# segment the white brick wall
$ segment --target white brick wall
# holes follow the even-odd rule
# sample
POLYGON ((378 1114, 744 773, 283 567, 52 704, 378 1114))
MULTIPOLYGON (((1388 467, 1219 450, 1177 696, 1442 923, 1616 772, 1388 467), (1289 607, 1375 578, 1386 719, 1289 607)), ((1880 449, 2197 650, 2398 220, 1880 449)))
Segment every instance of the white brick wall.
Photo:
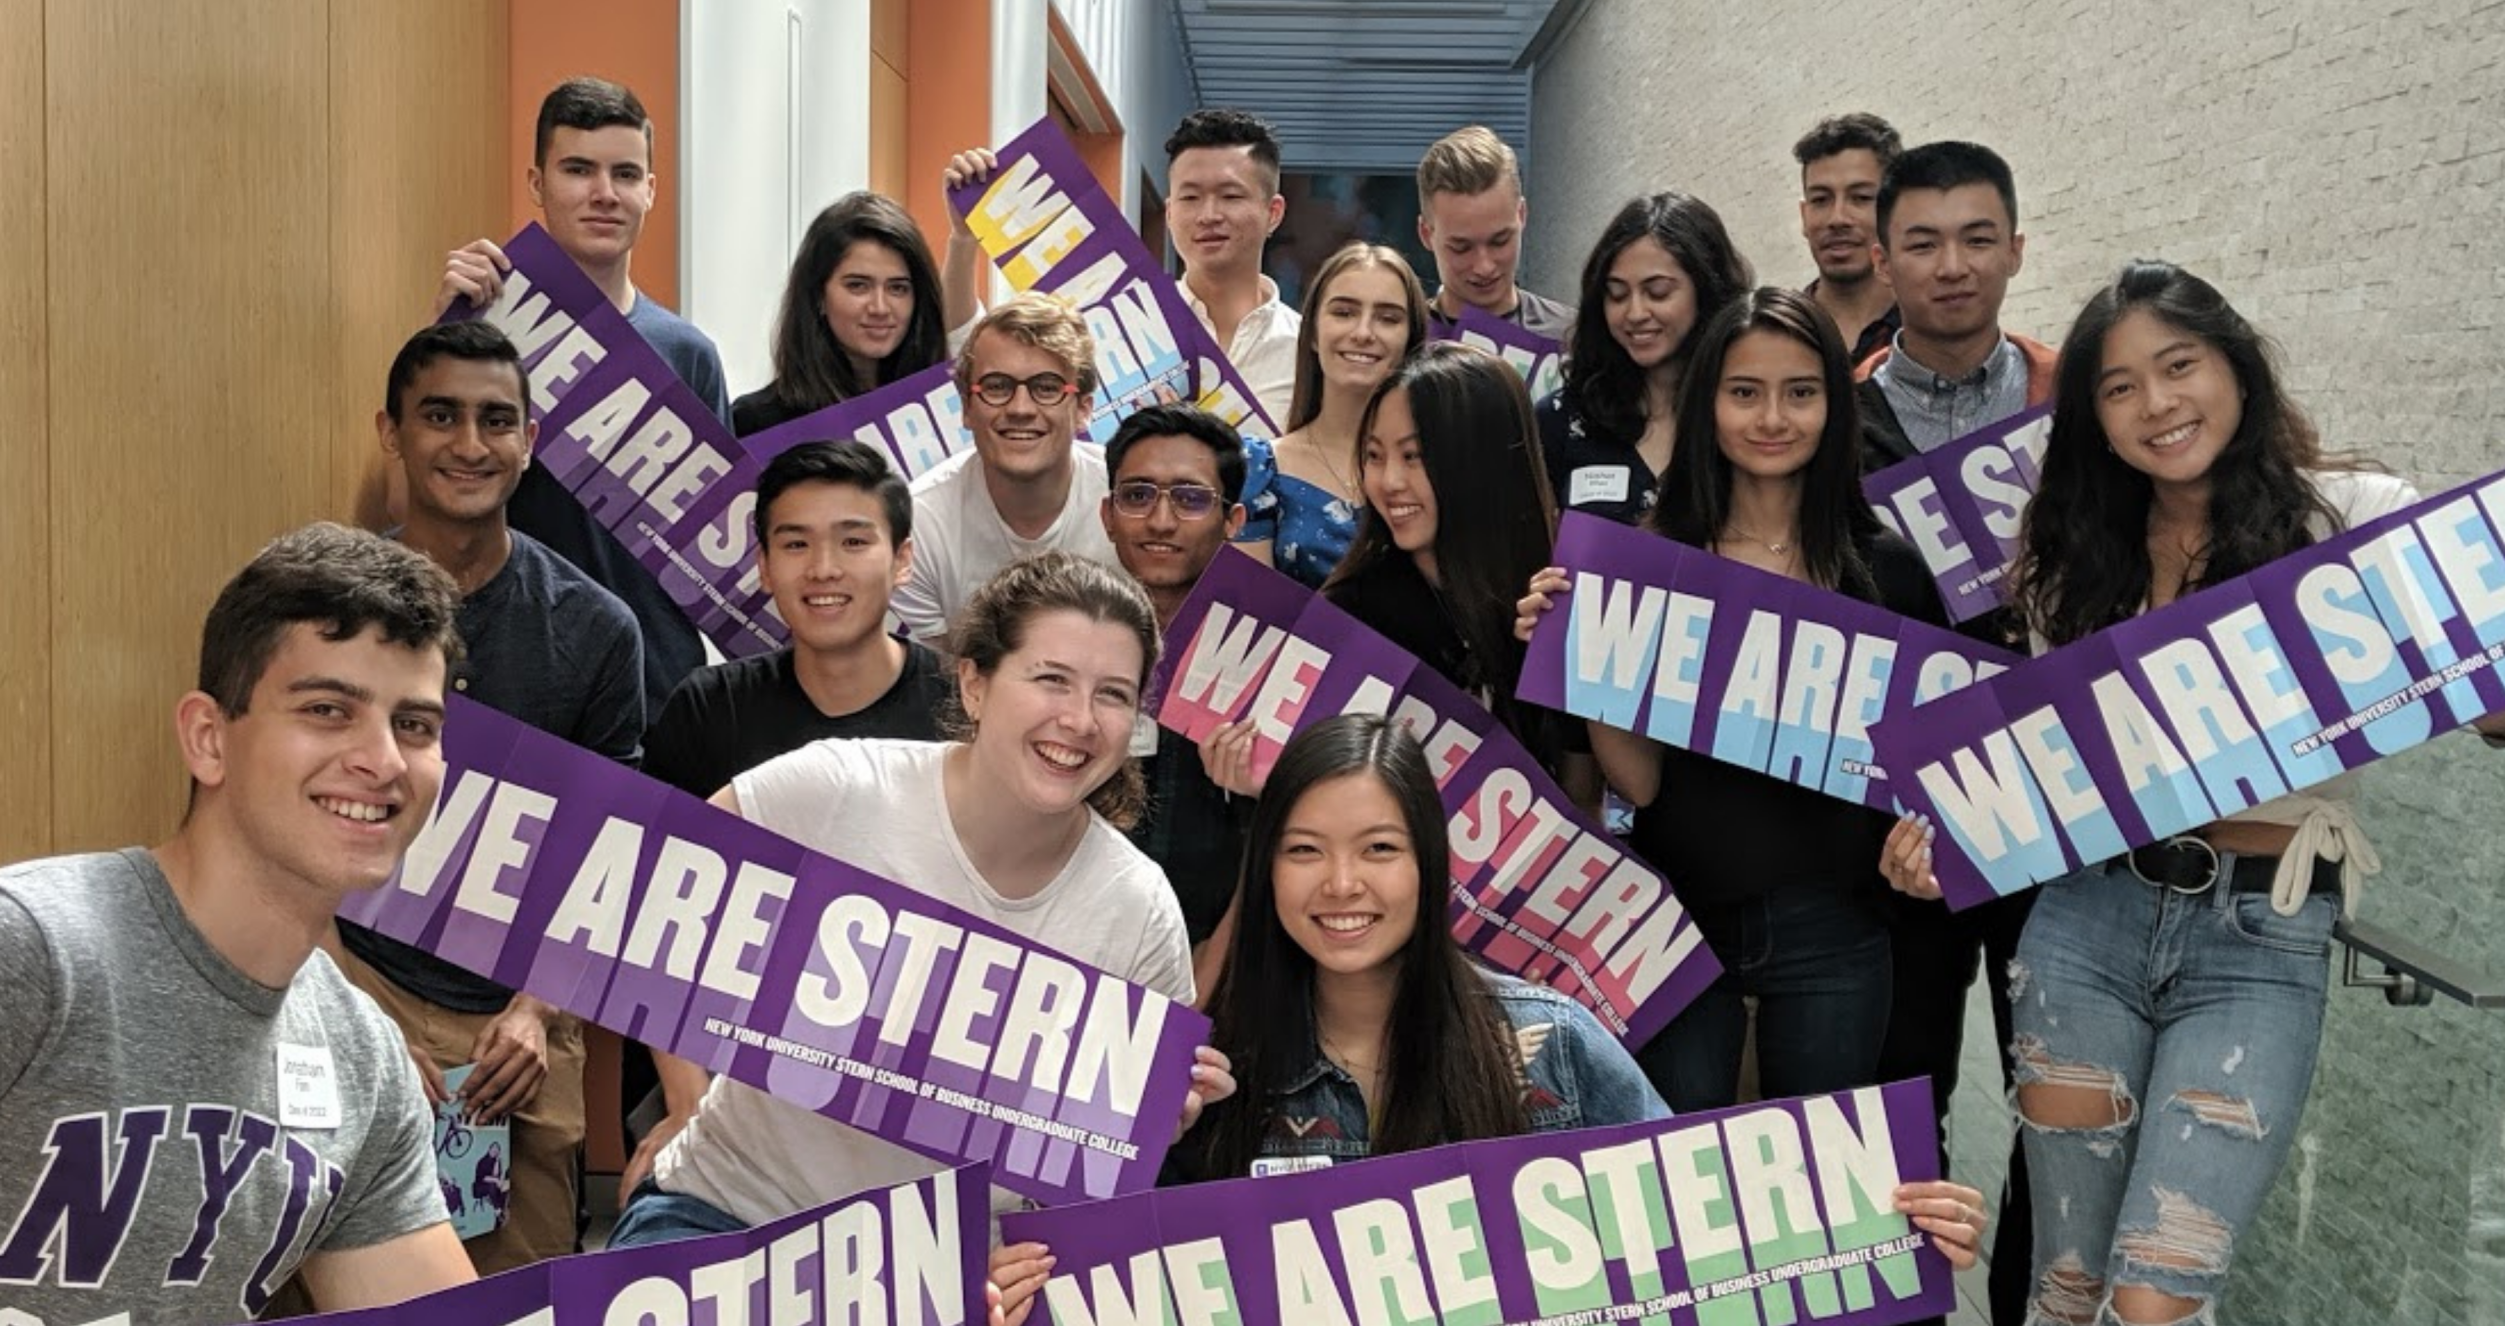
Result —
MULTIPOLYGON (((1714 204, 1764 281, 1797 284, 1815 274, 1797 230, 1794 140, 1824 114, 1865 109, 1889 118, 1911 143, 1954 137, 1986 142, 2013 163, 2029 261, 2012 286, 2005 324, 2057 344, 2084 298, 2133 256, 2166 257, 2204 274, 2281 345, 2290 383, 2333 447, 2366 451, 2431 491, 2505 467, 2505 2, 2444 0, 2412 5, 2294 0, 2159 5, 2130 0, 1913 0, 1859 6, 1791 0, 1596 0, 1534 82, 1532 287, 1570 297, 1587 247, 1619 203, 1640 192, 1676 186, 1714 204)), ((2225 1320, 2318 1325, 2505 1326, 2505 1012, 2388 1009, 2376 995, 2334 989, 2312 1103, 2287 1172, 2240 1254, 2225 1320)), ((2363 904, 2366 916, 2505 974, 2505 757, 2456 738, 2394 761, 2372 778, 2362 815, 2387 864, 2363 904)), ((1987 1126, 2000 1109, 1986 1072, 1969 1072, 1958 1167, 1987 1185, 1999 1177, 1987 1126)))

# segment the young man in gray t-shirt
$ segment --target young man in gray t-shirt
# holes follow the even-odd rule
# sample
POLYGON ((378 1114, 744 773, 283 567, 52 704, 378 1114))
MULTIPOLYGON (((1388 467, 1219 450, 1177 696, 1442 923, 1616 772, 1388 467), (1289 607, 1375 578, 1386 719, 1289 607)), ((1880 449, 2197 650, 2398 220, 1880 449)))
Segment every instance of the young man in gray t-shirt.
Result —
POLYGON ((225 587, 207 618, 198 687, 175 706, 178 741, 194 790, 179 830, 158 848, 35 861, 0 872, 0 1127, 0 1305, 35 1323, 232 1321, 255 1315, 295 1275, 324 1311, 390 1304, 473 1278, 435 1183, 430 1118, 398 1031, 315 948, 346 894, 384 882, 424 821, 441 785, 445 676, 457 652, 455 585, 420 555, 373 536, 319 524, 278 539, 225 587))

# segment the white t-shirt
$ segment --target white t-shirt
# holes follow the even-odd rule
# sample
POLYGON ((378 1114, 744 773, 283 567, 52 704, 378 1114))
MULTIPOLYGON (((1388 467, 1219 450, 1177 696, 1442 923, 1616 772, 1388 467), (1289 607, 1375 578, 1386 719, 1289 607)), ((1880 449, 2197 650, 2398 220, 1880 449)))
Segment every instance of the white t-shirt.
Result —
MULTIPOLYGON (((744 817, 816 850, 875 873, 1182 1003, 1195 997, 1187 932, 1175 895, 1160 869, 1092 810, 1081 842, 1057 876, 1035 895, 1015 900, 1001 896, 976 872, 946 812, 941 767, 951 744, 879 739, 830 739, 813 743, 737 776, 733 785, 744 817)), ((693 1119, 655 1161, 654 1178, 665 1191, 698 1197, 753 1226, 860 1191, 936 1174, 943 1164, 725 1077, 716 1076, 693 1119)), ((1022 1199, 995 1186, 993 1213, 1017 1209, 1022 1199)))
POLYGON ((1118 570, 1120 563, 1098 513, 1109 484, 1102 446, 1088 442, 1073 443, 1074 472, 1069 497, 1057 519, 1037 539, 1020 538, 1001 517, 984 482, 979 454, 970 448, 948 458, 913 481, 913 566, 909 579, 891 597, 891 615, 911 637, 939 647, 960 611, 982 585, 1010 563, 1049 550, 1062 550, 1118 570))
MULTIPOLYGON (((1297 344, 1301 323, 1300 314, 1281 300, 1276 283, 1265 275, 1259 279, 1264 300, 1241 320, 1226 350, 1228 358, 1273 424, 1285 432, 1293 399, 1297 344)), ((1214 337, 1215 329, 1207 305, 1184 283, 1182 288, 1187 304, 1214 337)))

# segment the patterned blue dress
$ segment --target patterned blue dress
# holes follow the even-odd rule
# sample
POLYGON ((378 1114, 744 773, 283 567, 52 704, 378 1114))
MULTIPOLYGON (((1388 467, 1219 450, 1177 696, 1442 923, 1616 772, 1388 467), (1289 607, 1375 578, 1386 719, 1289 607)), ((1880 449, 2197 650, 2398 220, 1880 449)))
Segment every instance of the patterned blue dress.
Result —
POLYGON ((1272 562, 1278 570, 1311 587, 1319 587, 1342 559, 1356 531, 1358 508, 1339 495, 1278 469, 1270 440, 1246 438, 1247 470, 1243 497, 1247 518, 1238 542, 1272 541, 1272 562))

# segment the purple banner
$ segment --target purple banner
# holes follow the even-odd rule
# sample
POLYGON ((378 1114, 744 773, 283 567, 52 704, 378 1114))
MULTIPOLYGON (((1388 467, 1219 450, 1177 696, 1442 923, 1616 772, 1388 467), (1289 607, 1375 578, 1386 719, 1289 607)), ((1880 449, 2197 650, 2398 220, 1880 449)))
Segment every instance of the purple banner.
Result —
POLYGON ((1898 1184, 1938 1178, 1929 1087, 1919 1080, 1825 1096, 1770 1102, 1657 1122, 1461 1144, 1291 1174, 1182 1188, 1003 1218, 1004 1242, 1044 1242, 1057 1260, 1033 1320, 1080 1326, 1119 1321, 1199 1326, 1304 1326, 1316 1322, 1392 1322, 1446 1326, 1634 1321, 1684 1326, 1783 1321, 1875 1326, 1938 1316, 1955 1306, 1951 1267, 1892 1202, 1898 1184))
POLYGON ((780 1326, 840 1326, 867 1321, 913 1326, 981 1326, 987 1315, 984 1287, 988 1248, 988 1178, 984 1166, 970 1165, 893 1187, 871 1190, 746 1230, 652 1246, 561 1257, 393 1306, 301 1319, 322 1326, 606 1326, 648 1323, 712 1326, 768 1321, 780 1326))
POLYGON ((805 849, 756 825, 457 696, 447 729, 445 790, 393 881, 349 900, 341 916, 849 1126, 942 1162, 989 1161, 998 1184, 1047 1202, 1109 1196, 1152 1184, 1184 1099, 1193 1051, 1210 1033, 1198 1013, 900 885, 805 849))
POLYGON ((1460 317, 1451 323, 1436 323, 1432 335, 1437 339, 1451 340, 1476 347, 1503 359, 1522 376, 1530 397, 1536 402, 1556 390, 1562 381, 1562 344, 1474 306, 1466 306, 1460 317))
POLYGON ((2091 636, 1872 730, 1881 761, 1899 774, 1898 795, 1941 827, 1934 868, 1952 906, 1964 907, 2030 887, 2394 754, 2505 706, 2505 504, 2504 473, 2371 521, 2262 568, 2091 636))
POLYGON ((1524 700, 1578 715, 1849 801, 1893 810, 1892 788, 1874 756, 1868 730, 1876 721, 2019 664, 2019 657, 1868 604, 1585 513, 1568 511, 1562 518, 1552 560, 1570 572, 1573 588, 1541 621, 1530 643, 1518 695, 1524 700))
POLYGON ((735 438, 536 222, 504 244, 512 265, 496 303, 482 310, 457 301, 446 320, 482 316, 506 332, 520 351, 531 380, 531 413, 539 429, 533 460, 561 482, 655 577, 695 624, 731 657, 753 654, 777 647, 785 635, 779 622, 739 607, 732 591, 751 566, 721 567, 693 555, 708 537, 720 541, 701 513, 715 504, 706 500, 739 467, 746 453, 735 438))
POLYGON ((1047 117, 996 150, 997 171, 986 181, 950 191, 949 202, 1015 289, 1061 294, 1081 307, 1096 343, 1100 383, 1088 435, 1106 439, 1120 419, 1145 404, 1188 399, 1256 437, 1277 432, 1222 351, 1059 128, 1047 117))
POLYGON ((2022 515, 2038 483, 2041 456, 2049 433, 2051 406, 2044 404, 1864 478, 1863 493, 1882 520, 1913 543, 1933 573, 1952 621, 1965 621, 1995 609, 2005 602, 2005 577, 2017 550, 2022 515))
POLYGON ((1331 716, 1355 712, 1391 715, 1416 733, 1434 770, 1450 825, 1454 932, 1468 952, 1498 970, 1541 981, 1581 1001, 1623 1041, 1642 1045, 1722 970, 1665 880, 1576 807, 1527 751, 1470 696, 1307 588, 1231 548, 1213 561, 1167 631, 1169 660, 1154 686, 1161 724, 1197 741, 1222 722, 1253 722, 1255 777, 1264 777, 1293 733, 1331 716))

